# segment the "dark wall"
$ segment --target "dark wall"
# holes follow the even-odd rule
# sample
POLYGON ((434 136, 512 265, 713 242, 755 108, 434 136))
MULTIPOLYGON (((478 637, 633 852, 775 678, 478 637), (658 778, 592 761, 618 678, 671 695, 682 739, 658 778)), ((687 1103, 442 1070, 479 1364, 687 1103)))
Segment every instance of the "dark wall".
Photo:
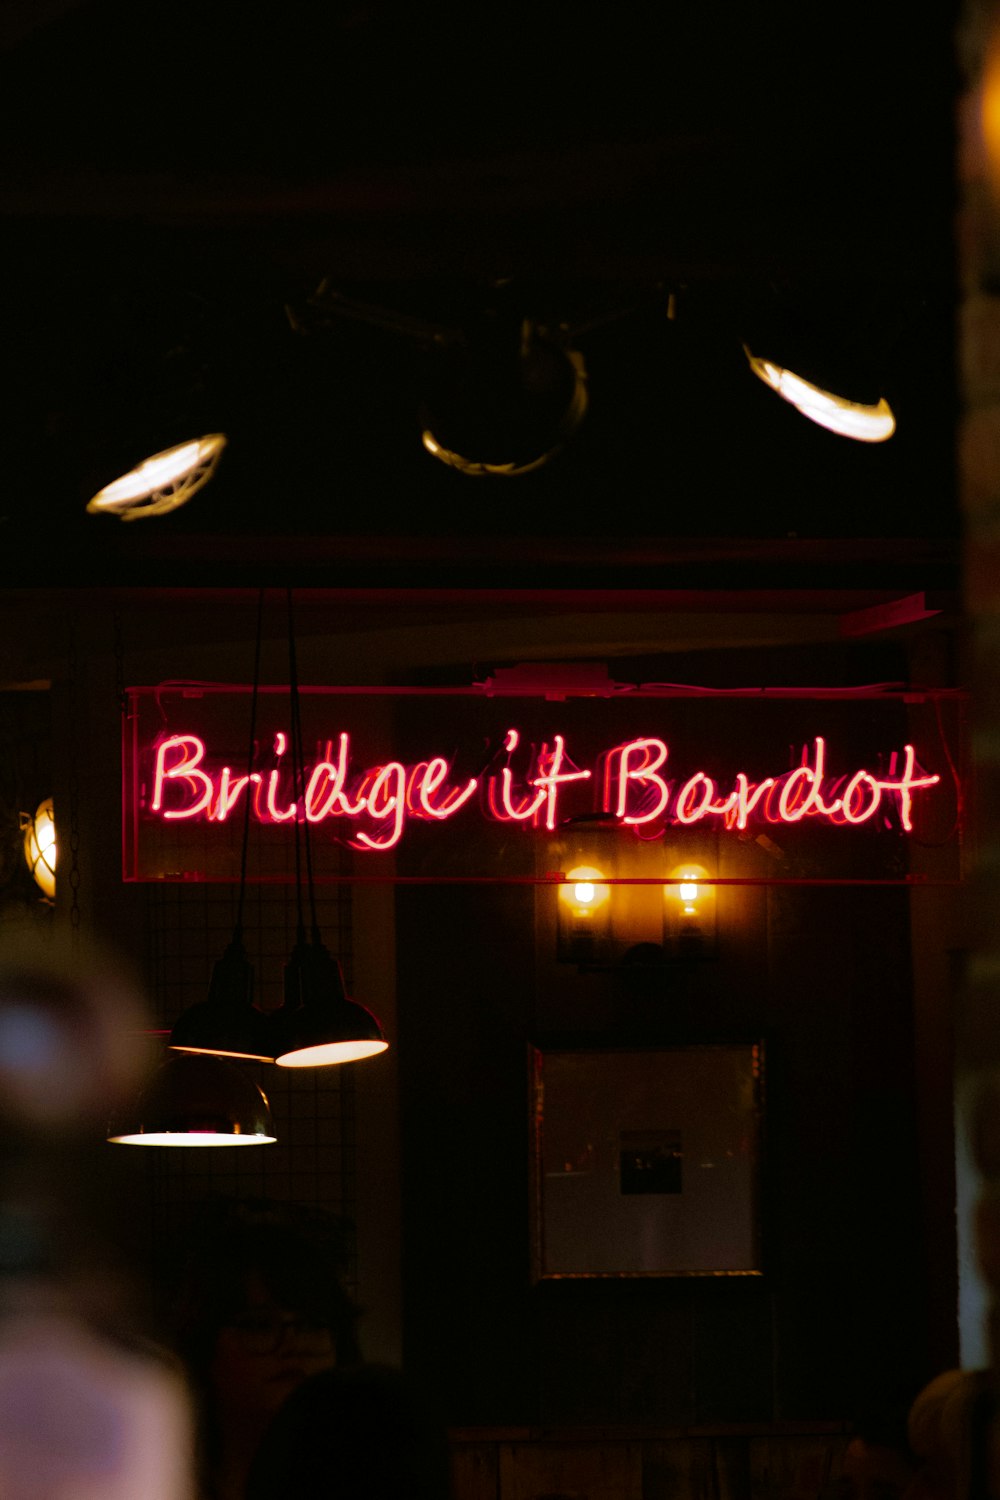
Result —
POLYGON ((404 887, 397 891, 403 1163, 404 1353, 409 1366, 441 1391, 452 1423, 730 1422, 847 1417, 863 1402, 915 1386, 929 1377, 915 1123, 908 895, 904 888, 730 888, 719 891, 717 957, 668 964, 639 983, 619 967, 593 973, 553 961, 551 888, 404 887), (767 1043, 763 1220, 764 1274, 758 1278, 671 1278, 530 1283, 529 1150, 526 1044, 569 1023, 587 1041, 627 1038, 630 1045, 760 1035, 767 1043))

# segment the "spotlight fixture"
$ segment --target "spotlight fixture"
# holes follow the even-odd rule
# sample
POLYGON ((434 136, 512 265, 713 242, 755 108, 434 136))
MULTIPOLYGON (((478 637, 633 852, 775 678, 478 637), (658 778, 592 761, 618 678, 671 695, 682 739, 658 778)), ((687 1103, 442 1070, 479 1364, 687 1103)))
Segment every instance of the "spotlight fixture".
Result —
POLYGON ((268 1100, 262 1090, 234 1063, 219 1057, 176 1055, 163 1063, 135 1105, 111 1123, 107 1138, 110 1143, 151 1146, 239 1146, 269 1144, 276 1140, 268 1100))
POLYGON ((895 415, 883 395, 871 402, 854 401, 831 390, 824 389, 792 371, 754 354, 748 346, 744 347, 751 370, 767 385, 808 419, 832 432, 861 442, 876 443, 884 441, 894 434, 896 426, 895 415))
POLYGON ((33 815, 21 814, 21 828, 24 835, 23 846, 26 861, 31 874, 47 900, 52 901, 55 897, 57 846, 52 797, 41 802, 33 815))
POLYGON ((184 504, 213 477, 227 440, 223 433, 210 433, 181 443, 146 458, 95 493, 88 502, 86 509, 89 514, 113 514, 126 521, 165 514, 184 504))
POLYGON ((910 315, 900 307, 890 306, 873 285, 851 281, 836 285, 772 288, 751 294, 742 313, 743 352, 752 372, 768 387, 810 421, 838 435, 869 444, 885 442, 895 432, 896 418, 885 392, 886 374, 891 368, 891 351, 910 315))
POLYGON ((480 304, 444 325, 346 297, 325 279, 302 312, 286 309, 293 329, 300 332, 329 328, 332 322, 346 319, 371 325, 422 346, 426 357, 423 397, 419 412, 423 447, 433 458, 467 475, 513 476, 532 472, 554 457, 579 428, 589 405, 584 357, 570 344, 580 330, 560 321, 544 321, 524 309, 517 286, 505 277, 491 282, 480 304))
POLYGON ((528 473, 547 463, 578 430, 588 407, 586 372, 582 356, 529 318, 522 318, 514 329, 503 319, 485 320, 469 339, 438 351, 422 414, 422 442, 429 455, 467 475, 513 476, 528 473))

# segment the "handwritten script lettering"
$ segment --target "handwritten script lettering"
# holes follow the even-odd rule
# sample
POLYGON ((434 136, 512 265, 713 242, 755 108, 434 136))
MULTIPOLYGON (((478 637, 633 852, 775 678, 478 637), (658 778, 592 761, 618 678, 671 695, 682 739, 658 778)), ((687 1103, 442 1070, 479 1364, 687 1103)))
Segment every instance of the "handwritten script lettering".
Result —
POLYGON ((152 774, 143 803, 144 816, 171 821, 197 819, 221 824, 244 810, 249 796, 251 817, 263 824, 296 820, 329 826, 335 837, 355 848, 372 852, 394 849, 412 822, 444 823, 475 807, 486 820, 522 824, 549 833, 566 817, 566 798, 587 796, 588 809, 650 838, 672 827, 707 824, 741 832, 753 823, 790 825, 808 821, 846 828, 867 824, 911 833, 916 798, 939 784, 940 776, 923 772, 909 743, 872 766, 833 771, 825 738, 817 736, 804 749, 798 766, 755 778, 739 769, 722 784, 702 769, 683 768, 674 777, 669 743, 658 737, 637 737, 603 752, 591 768, 575 764, 562 734, 540 745, 524 745, 513 727, 479 776, 456 775, 449 759, 437 754, 410 765, 396 760, 368 766, 356 764, 348 731, 321 742, 297 779, 293 774, 285 734, 276 734, 267 765, 242 775, 212 757, 203 739, 194 733, 173 733, 151 746, 152 774))

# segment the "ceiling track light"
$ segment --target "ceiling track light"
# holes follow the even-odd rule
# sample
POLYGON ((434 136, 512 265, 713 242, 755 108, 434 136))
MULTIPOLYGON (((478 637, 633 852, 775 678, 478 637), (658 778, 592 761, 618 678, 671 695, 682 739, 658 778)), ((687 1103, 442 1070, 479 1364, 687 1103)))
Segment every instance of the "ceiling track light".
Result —
POLYGON ((862 443, 877 444, 889 439, 896 430, 896 416, 884 391, 882 370, 889 338, 887 309, 874 307, 870 294, 859 288, 841 289, 838 297, 831 288, 820 288, 808 299, 788 293, 779 297, 775 292, 765 304, 760 299, 747 315, 743 351, 751 372, 780 398, 813 423, 837 435, 862 443))
POLYGON ((422 443, 431 456, 464 474, 478 476, 515 476, 532 472, 551 460, 575 434, 587 413, 588 401, 586 369, 582 355, 567 345, 561 337, 526 317, 513 326, 504 318, 494 327, 487 320, 467 342, 435 351, 432 377, 422 410, 422 443))
POLYGON ((127 521, 163 515, 183 505, 205 486, 214 475, 227 440, 223 433, 209 433, 198 437, 194 437, 147 457, 96 492, 87 503, 86 509, 89 514, 110 514, 127 521))
POLYGON ((868 443, 879 443, 891 437, 896 429, 895 415, 883 395, 870 402, 855 401, 832 390, 825 389, 791 370, 753 354, 749 347, 744 348, 751 370, 771 389, 809 420, 835 434, 868 443))
MULTIPOLYGON (((302 314, 286 308, 293 329, 330 328, 332 320, 353 320, 399 335, 422 347, 426 355, 424 390, 419 413, 422 443, 429 456, 465 475, 507 477, 532 473, 555 457, 579 429, 588 409, 587 373, 583 356, 571 343, 575 335, 568 324, 548 322, 528 313, 520 304, 514 284, 509 278, 493 282, 485 305, 453 325, 437 324, 344 296, 324 280, 302 314)), ((625 312, 617 307, 593 320, 592 327, 620 318, 625 312)))

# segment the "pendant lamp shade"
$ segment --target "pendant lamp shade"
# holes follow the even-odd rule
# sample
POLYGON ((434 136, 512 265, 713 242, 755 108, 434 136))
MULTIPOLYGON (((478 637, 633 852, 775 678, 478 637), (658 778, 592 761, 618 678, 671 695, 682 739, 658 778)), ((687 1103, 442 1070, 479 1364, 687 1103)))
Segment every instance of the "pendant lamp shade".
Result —
POLYGON ((235 935, 223 955, 215 963, 207 999, 190 1006, 176 1021, 171 1033, 169 1045, 171 1049, 191 1053, 269 1061, 274 1061, 268 1017, 253 1004, 254 971, 240 937, 235 935))
POLYGON ((112 1143, 166 1146, 201 1146, 260 1145, 276 1140, 267 1095, 235 1064, 220 1057, 178 1054, 165 1061, 129 1113, 113 1121, 107 1137, 112 1143))
POLYGON ((370 1011, 347 996, 339 963, 322 943, 314 939, 309 943, 299 940, 284 971, 284 1006, 273 1015, 273 1053, 275 1061, 282 1067, 309 1067, 341 1063, 370 1057, 386 1050, 388 1045, 379 1021, 370 1011))

